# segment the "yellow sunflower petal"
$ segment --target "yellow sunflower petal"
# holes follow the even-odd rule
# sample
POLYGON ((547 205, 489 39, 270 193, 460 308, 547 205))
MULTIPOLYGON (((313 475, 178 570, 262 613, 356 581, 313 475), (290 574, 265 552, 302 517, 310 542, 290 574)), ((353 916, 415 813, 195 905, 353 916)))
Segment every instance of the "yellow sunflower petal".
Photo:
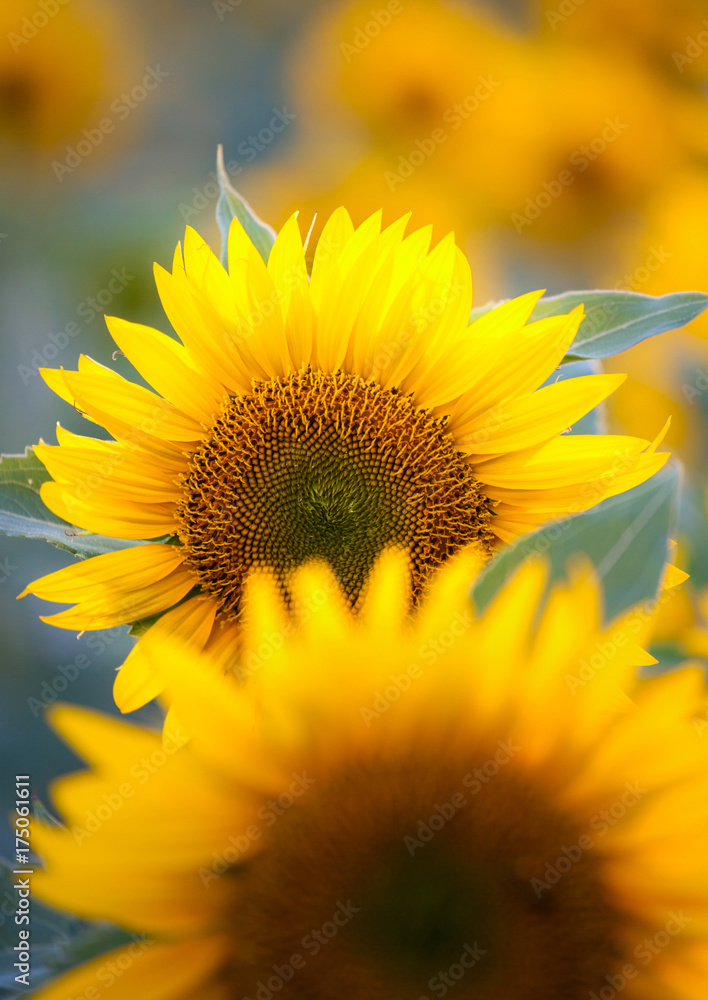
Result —
POLYGON ((411 342, 411 350, 400 360, 404 367, 391 377, 402 378, 402 387, 415 393, 421 404, 432 408, 453 398, 450 394, 450 378, 451 346, 456 343, 466 326, 472 301, 472 281, 469 265, 465 257, 455 245, 451 234, 449 241, 443 240, 422 264, 413 305, 413 319, 417 335, 411 342))
POLYGON ((166 441, 194 442, 201 438, 203 431, 198 423, 180 412, 176 407, 150 391, 123 379, 116 380, 97 375, 86 375, 78 373, 65 372, 65 381, 79 406, 89 412, 99 421, 115 416, 121 421, 166 441))
MULTIPOLYGON (((73 376, 78 378, 85 377, 85 373, 68 372, 62 369, 58 373, 48 369, 38 370, 51 387, 73 405, 76 410, 93 423, 99 423, 118 439, 132 446, 140 447, 159 458, 174 459, 175 453, 181 450, 184 445, 177 445, 152 433, 157 427, 157 412, 152 413, 143 420, 139 420, 137 424, 124 421, 118 416, 106 414, 94 407, 94 417, 83 409, 76 398, 75 389, 69 386, 69 379, 73 376), (63 391, 59 392, 57 374, 65 386, 63 391)), ((115 379, 111 380, 111 375, 96 375, 91 372, 88 377, 101 383, 113 380, 114 387, 121 382, 129 383, 113 373, 115 379)))
POLYGON ((98 957, 53 980, 36 995, 43 1000, 64 1000, 81 997, 99 997, 109 986, 114 1000, 131 1000, 138 996, 143 1000, 174 1000, 193 990, 206 1000, 227 1000, 222 990, 212 992, 213 988, 208 983, 214 969, 225 956, 227 945, 223 939, 207 939, 167 944, 154 942, 146 938, 136 938, 133 942, 98 957))
POLYGON ((557 382, 534 393, 504 402, 480 415, 469 423, 466 433, 459 438, 459 444, 470 455, 510 452, 539 444, 556 436, 614 392, 627 378, 623 375, 590 375, 557 382))
POLYGON ((106 322, 113 339, 142 376, 164 397, 188 416, 198 422, 210 423, 219 410, 225 390, 215 386, 190 363, 190 357, 185 348, 173 339, 151 328, 114 317, 106 316, 106 322))
MULTIPOLYGON (((582 306, 578 306, 570 314, 538 321, 525 327, 507 330, 501 344, 490 344, 486 360, 483 354, 470 371, 470 378, 464 393, 452 409, 451 427, 456 435, 464 435, 479 415, 506 400, 533 391, 549 378, 562 360, 574 339, 583 316, 582 306)), ((460 386, 454 386, 455 393, 460 386)))
POLYGON ((91 590, 91 597, 73 607, 49 616, 40 616, 42 620, 57 627, 75 631, 103 629, 137 621, 170 608, 184 597, 195 585, 195 577, 191 570, 181 566, 161 578, 144 587, 133 587, 125 589, 125 581, 122 586, 103 584, 96 585, 91 590))
POLYGON ((90 499, 86 500, 79 494, 83 492, 63 483, 46 481, 40 488, 41 498, 49 509, 63 519, 88 531, 112 537, 130 539, 151 539, 175 532, 176 524, 172 507, 163 503, 140 504, 121 499, 117 504, 116 499, 96 491, 90 499))
MULTIPOLYGON (((212 632, 218 607, 212 602, 194 596, 164 614, 149 630, 154 635, 165 635, 190 643, 196 652, 204 649, 212 632)), ((155 698, 164 690, 164 679, 152 669, 144 654, 144 645, 138 642, 120 668, 116 676, 113 691, 116 704, 123 713, 133 711, 155 698)))
MULTIPOLYGON (((238 311, 240 329, 249 357, 254 359, 269 376, 282 375, 291 370, 292 362, 289 351, 281 302, 281 292, 274 282, 274 278, 238 220, 233 218, 228 237, 229 269, 228 278, 231 284, 231 295, 238 311)), ((214 269, 221 266, 216 262, 210 266, 214 269)))
POLYGON ((474 387, 484 384, 487 374, 497 367, 500 358, 508 351, 517 351, 524 327, 543 291, 526 294, 497 306, 471 325, 467 326, 448 342, 447 349, 436 365, 435 377, 441 384, 441 390, 445 400, 454 400, 474 387))
POLYGON ((240 357, 234 347, 232 339, 219 325, 201 312, 191 293, 183 270, 173 275, 155 264, 154 273, 155 281, 164 311, 178 336, 202 370, 217 384, 222 383, 231 391, 239 393, 249 391, 251 381, 243 369, 240 357))
POLYGON ((104 455, 110 463, 121 463, 125 460, 130 462, 130 455, 145 471, 146 478, 166 476, 171 481, 184 470, 188 460, 184 456, 173 452, 158 455, 153 452, 147 452, 135 445, 127 445, 121 442, 104 440, 74 433, 57 424, 56 431, 58 444, 62 447, 83 450, 90 450, 104 455))
MULTIPOLYGON (((106 442, 107 447, 95 447, 81 448, 75 441, 73 445, 48 446, 40 442, 34 448, 34 452, 56 481, 76 485, 81 484, 84 488, 84 500, 93 494, 109 491, 124 499, 148 503, 179 502, 183 494, 175 482, 176 473, 163 470, 151 463, 147 454, 131 452, 125 446, 109 447, 114 443, 106 442)), ((187 464, 186 459, 182 467, 186 470, 187 464)))
POLYGON ((379 211, 359 226, 351 236, 333 256, 336 260, 336 272, 334 266, 329 267, 327 285, 319 293, 314 267, 311 282, 311 298, 317 309, 316 330, 316 352, 318 367, 325 372, 333 372, 341 367, 346 356, 351 334, 372 278, 380 232, 381 216, 379 211))
MULTIPOLYGON (((382 347, 379 342, 379 333, 389 308, 405 280, 406 268, 402 261, 409 260, 409 267, 414 267, 427 250, 430 234, 423 234, 423 243, 418 236, 418 251, 411 252, 411 238, 403 238, 409 216, 405 216, 396 223, 384 230, 378 243, 376 260, 372 270, 371 283, 363 300, 350 337, 344 367, 347 372, 360 372, 367 377, 377 365, 375 355, 382 347)), ((390 352, 393 346, 389 344, 385 349, 390 352)))
POLYGON ((222 751, 224 738, 228 732, 248 733, 254 729, 255 709, 249 698, 242 697, 237 687, 221 673, 216 664, 204 657, 196 674, 193 666, 195 659, 188 647, 179 645, 163 638, 156 642, 153 637, 148 636, 143 641, 145 654, 154 671, 162 676, 173 706, 191 734, 200 756, 231 779, 246 782, 248 786, 263 789, 275 789, 282 778, 282 771, 270 762, 260 764, 246 756, 225 759, 222 751), (175 657, 168 669, 161 651, 168 647, 175 657), (219 710, 213 710, 218 703, 219 710))
POLYGON ((346 209, 342 208, 337 209, 326 222, 316 246, 313 262, 310 284, 310 296, 314 309, 318 312, 322 298, 328 288, 337 277, 338 260, 345 246, 354 233, 354 228, 346 209))
MULTIPOLYGON (((76 403, 73 395, 66 382, 64 375, 64 369, 46 369, 40 368, 39 373, 45 382, 53 392, 76 409, 76 403)), ((87 414, 82 414, 85 418, 93 423, 99 423, 94 418, 87 414)))
POLYGON ((31 593, 42 599, 63 602, 81 601, 92 594, 96 586, 114 588, 119 587, 128 592, 134 588, 140 589, 158 581, 166 576, 182 564, 184 553, 179 547, 157 544, 145 544, 75 562, 60 570, 37 579, 27 586, 19 598, 31 593))
POLYGON ((295 213, 288 220, 280 231, 270 252, 267 268, 277 292, 285 326, 289 354, 295 370, 310 362, 312 355, 314 317, 309 292, 309 282, 301 237, 295 213))
POLYGON ((522 489, 548 487, 561 487, 595 478, 616 462, 624 461, 634 463, 647 442, 640 439, 616 435, 573 435, 556 439, 537 448, 530 448, 484 462, 479 468, 479 474, 483 481, 493 486, 504 486, 522 489))

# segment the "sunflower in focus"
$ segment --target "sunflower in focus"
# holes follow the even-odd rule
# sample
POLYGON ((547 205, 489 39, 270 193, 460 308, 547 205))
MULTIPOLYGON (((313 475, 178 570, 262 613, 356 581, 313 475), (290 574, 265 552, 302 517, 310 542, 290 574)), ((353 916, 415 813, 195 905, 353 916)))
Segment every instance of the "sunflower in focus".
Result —
MULTIPOLYGON (((359 607, 369 572, 384 548, 404 549, 410 562, 413 604, 418 602, 432 573, 455 552, 470 546, 483 556, 548 520, 584 509, 644 481, 668 458, 646 440, 619 436, 562 436, 562 432, 622 383, 622 375, 594 375, 542 385, 555 371, 576 335, 583 311, 528 323, 541 292, 520 296, 470 324, 471 270, 451 235, 429 250, 430 227, 405 235, 406 217, 381 232, 379 212, 355 230, 344 208, 328 219, 317 246, 309 278, 297 219, 293 216, 278 235, 266 265, 237 220, 232 223, 228 243, 228 273, 197 233, 189 229, 170 273, 156 266, 156 281, 165 310, 182 343, 142 325, 108 317, 108 326, 119 348, 157 392, 151 392, 84 356, 77 371, 42 370, 49 387, 116 438, 109 442, 58 430, 58 445, 37 444, 36 453, 54 479, 42 486, 42 499, 55 514, 87 531, 149 543, 98 556, 37 580, 23 592, 75 606, 43 619, 71 631, 105 628, 166 612, 154 627, 218 650, 227 659, 238 632, 244 580, 253 568, 271 574, 287 604, 290 576, 302 564, 318 558, 330 564, 352 610, 359 607)), ((145 666, 139 641, 116 678, 115 699, 123 710, 135 709, 159 693, 161 684, 145 666)))
POLYGON ((629 1000, 703 998, 708 970, 708 747, 695 725, 706 691, 701 671, 687 668, 648 682, 637 682, 635 667, 653 661, 635 642, 642 617, 634 612, 602 630, 597 584, 579 567, 571 584, 554 590, 538 622, 535 617, 546 580, 543 563, 528 564, 476 620, 463 596, 471 568, 465 559, 446 564, 413 626, 406 617, 407 586, 400 562, 389 558, 378 571, 358 623, 338 602, 323 568, 305 570, 295 586, 299 600, 329 593, 294 633, 287 632, 277 594, 261 579, 250 593, 246 645, 257 648, 263 634, 287 635, 267 663, 244 688, 229 683, 208 664, 177 644, 149 642, 151 660, 185 708, 190 744, 164 750, 159 735, 73 707, 51 712, 56 726, 95 770, 61 780, 55 795, 68 829, 33 824, 33 845, 46 860, 47 872, 34 874, 34 892, 55 906, 115 922, 148 938, 77 967, 39 993, 44 1000, 88 994, 115 965, 114 996, 175 998, 312 997, 385 998, 436 995, 453 985, 458 997, 578 1000, 622 990, 629 1000), (131 794, 99 829, 84 820, 126 781, 131 794))

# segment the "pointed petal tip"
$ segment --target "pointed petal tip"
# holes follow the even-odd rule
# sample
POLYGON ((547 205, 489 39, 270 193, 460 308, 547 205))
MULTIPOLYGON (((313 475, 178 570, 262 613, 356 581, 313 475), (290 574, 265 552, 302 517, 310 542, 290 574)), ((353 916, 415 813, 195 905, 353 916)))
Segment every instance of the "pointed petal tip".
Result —
POLYGON ((672 415, 669 415, 659 433, 652 443, 648 451, 651 452, 655 451, 663 441, 670 427, 672 419, 672 415))
POLYGON ((45 710, 45 718, 48 724, 68 742, 73 742, 72 735, 76 727, 86 715, 94 715, 98 713, 84 707, 62 702, 58 702, 47 706, 45 710))

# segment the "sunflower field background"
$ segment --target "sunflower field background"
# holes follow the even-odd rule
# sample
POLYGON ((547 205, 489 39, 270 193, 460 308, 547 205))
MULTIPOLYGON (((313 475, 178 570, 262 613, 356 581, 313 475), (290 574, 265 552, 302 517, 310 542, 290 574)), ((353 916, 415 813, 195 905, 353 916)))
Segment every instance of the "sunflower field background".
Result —
MULTIPOLYGON (((41 439, 53 445, 56 420, 71 432, 107 437, 54 397, 39 374, 39 367, 75 369, 81 353, 134 378, 106 331, 104 313, 167 330, 152 276, 153 260, 169 268, 173 249, 189 224, 218 252, 216 145, 221 143, 227 179, 278 232, 296 209, 314 244, 335 208, 345 205, 356 227, 382 207, 384 226, 411 212, 410 229, 432 225, 434 245, 452 230, 472 269, 475 308, 544 288, 549 295, 593 287, 655 295, 708 289, 708 4, 702 0, 508 0, 484 3, 401 0, 350 2, 253 0, 5 0, 0 11, 0 406, 3 453, 14 455, 41 439)), ((628 373, 628 379, 576 432, 608 431, 653 440, 672 418, 661 447, 676 459, 652 496, 672 527, 671 560, 691 577, 661 602, 650 647, 664 671, 687 659, 704 667, 708 661, 708 312, 578 372, 628 373)), ((67 566, 68 553, 39 541, 0 536, 0 589, 3 660, 0 705, 0 805, 6 815, 14 803, 14 775, 29 772, 42 809, 51 780, 77 766, 77 758, 46 724, 43 710, 58 700, 119 714, 112 696, 113 677, 135 642, 123 625, 77 634, 40 623, 37 599, 15 600, 30 582, 67 566)), ((633 589, 636 562, 612 577, 611 587, 633 589)), ((161 716, 153 701, 130 718, 159 726, 161 716)), ((0 827, 0 856, 13 852, 10 827, 0 827)), ((587 524, 587 540, 606 529, 587 524)), ((16 994, 2 977, 0 996, 16 994)))

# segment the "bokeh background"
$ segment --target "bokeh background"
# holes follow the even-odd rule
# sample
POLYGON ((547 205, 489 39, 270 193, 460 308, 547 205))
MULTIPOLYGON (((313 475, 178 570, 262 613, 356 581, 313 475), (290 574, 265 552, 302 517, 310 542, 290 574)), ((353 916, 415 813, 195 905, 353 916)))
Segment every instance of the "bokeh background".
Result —
MULTIPOLYGON (((363 3, 260 0, 3 0, 0 10, 0 405, 3 452, 19 452, 41 437, 53 443, 55 422, 86 434, 83 418, 51 394, 36 371, 43 365, 74 368, 82 351, 128 374, 127 361, 116 358, 102 318, 106 311, 168 330, 152 283, 152 261, 168 264, 186 223, 216 243, 215 147, 222 142, 231 181, 269 222, 279 226, 296 208, 315 233, 334 206, 345 204, 357 223, 382 206, 386 223, 410 210, 414 226, 432 223, 436 240, 452 228, 473 264, 477 304, 535 289, 606 287, 653 293, 708 287, 708 3, 700 0, 530 0, 478 3, 426 0, 367 0, 363 3)), ((73 757, 43 723, 39 705, 57 696, 112 712, 112 675, 131 644, 123 628, 77 636, 39 623, 40 601, 14 598, 31 579, 65 565, 71 556, 44 544, 0 537, 0 604, 3 626, 0 719, 0 808, 9 808, 14 773, 29 773, 42 800, 50 777, 73 767, 73 757)), ((708 467, 708 315, 685 329, 640 345, 608 366, 631 374, 608 415, 610 428, 652 438, 672 414, 668 442, 685 466, 687 483, 677 558, 693 577, 663 613, 656 638, 666 659, 708 655, 708 538, 704 503, 708 467)), ((138 717, 156 718, 149 706, 138 717)))

